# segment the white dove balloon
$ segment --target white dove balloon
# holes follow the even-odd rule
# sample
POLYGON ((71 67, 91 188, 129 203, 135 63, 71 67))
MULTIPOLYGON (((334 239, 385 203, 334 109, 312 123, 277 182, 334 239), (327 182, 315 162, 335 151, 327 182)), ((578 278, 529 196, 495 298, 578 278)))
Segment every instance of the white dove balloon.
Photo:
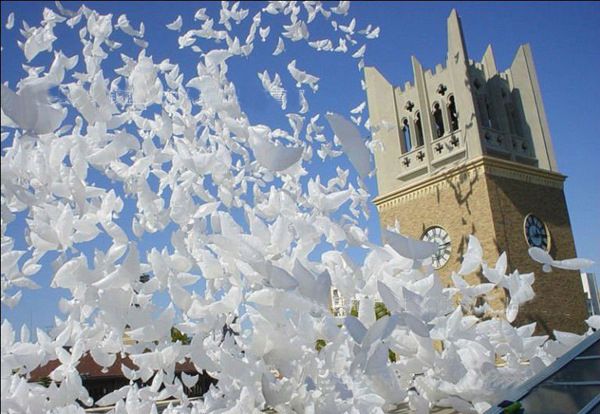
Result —
POLYGON ((296 68, 296 60, 294 59, 286 66, 291 75, 296 81, 296 85, 298 88, 302 86, 302 84, 307 84, 315 93, 318 89, 318 84, 319 78, 304 71, 300 70, 296 68))
POLYGON ((364 144, 363 140, 360 133, 354 125, 338 114, 328 113, 326 117, 331 127, 335 134, 340 140, 343 148, 348 157, 357 170, 359 174, 363 179, 367 177, 371 169, 370 164, 370 153, 364 144))
MULTIPOLYGON (((75 413, 94 404, 119 413, 157 413, 157 401, 173 397, 165 412, 196 413, 324 412, 382 412, 406 405, 420 413, 442 406, 462 412, 482 412, 516 381, 525 381, 583 339, 582 335, 555 332, 556 340, 534 335, 535 326, 512 327, 520 308, 534 297, 532 273, 507 272, 508 257, 502 253, 493 267, 487 265, 481 244, 472 235, 460 269, 448 288, 429 263, 438 245, 382 230, 383 247, 366 226, 372 205, 370 151, 381 143, 363 139, 355 124, 334 112, 349 112, 346 99, 328 100, 328 89, 365 94, 353 65, 363 66, 366 49, 354 36, 375 39, 381 30, 350 14, 350 1, 332 4, 312 2, 218 3, 196 10, 190 30, 181 32, 186 13, 148 33, 138 16, 149 15, 153 6, 130 12, 132 24, 127 16, 93 10, 95 3, 70 11, 60 4, 27 5, 42 20, 32 27, 24 20, 16 32, 10 3, 1 5, 9 17, 1 40, 18 44, 23 55, 11 54, 11 64, 3 68, 2 103, 2 223, 0 292, 3 305, 0 348, 3 412, 75 413), (90 358, 103 368, 121 372, 126 384, 92 401, 82 378, 82 358, 90 358), (40 306, 36 317, 54 316, 53 326, 47 331, 24 324, 15 329, 9 320, 29 302, 40 306), (298 113, 268 112, 254 99, 265 91, 287 110, 287 98, 298 113), (36 368, 55 365, 48 388, 35 383, 36 368), (313 65, 314 75, 298 68, 325 59, 348 73, 331 77, 329 64, 313 65), (216 381, 199 400, 186 394, 205 383, 204 370, 216 381), (506 309, 492 306, 488 294, 503 289, 509 302, 506 309), (177 363, 193 364, 197 372, 176 374, 177 363), (470 284, 480 265, 488 283, 470 284), (240 71, 250 71, 252 82, 239 84, 240 71), (56 317, 44 304, 55 297, 56 317), (285 90, 295 83, 299 93, 288 96, 285 90), (173 327, 189 337, 190 343, 176 336, 173 327), (319 123, 324 114, 334 134, 319 123), (75 51, 68 57, 52 50, 75 51), (316 94, 307 99, 307 86, 316 94)), ((530 249, 530 256, 545 266, 578 269, 591 263, 583 259, 556 260, 540 249, 530 249)), ((366 100, 357 97, 349 115, 357 125, 366 119, 366 100)), ((588 318, 589 334, 600 328, 599 318, 588 318)), ((385 122, 372 130, 396 127, 385 122)))
POLYGON ((286 147, 280 144, 277 144, 271 141, 272 132, 266 125, 257 125, 249 128, 249 143, 253 151, 256 158, 260 164, 273 171, 282 171, 287 169, 300 160, 303 151, 303 147, 286 147))
POLYGON ((176 19, 172 22, 166 25, 166 27, 170 30, 176 31, 180 31, 182 26, 183 22, 181 15, 178 15, 176 19))
POLYGON ((578 270, 592 266, 595 263, 589 259, 577 258, 558 260, 553 259, 551 255, 546 251, 538 247, 531 247, 528 251, 530 257, 537 262, 543 264, 542 268, 544 272, 551 272, 553 266, 554 267, 569 270, 578 270))

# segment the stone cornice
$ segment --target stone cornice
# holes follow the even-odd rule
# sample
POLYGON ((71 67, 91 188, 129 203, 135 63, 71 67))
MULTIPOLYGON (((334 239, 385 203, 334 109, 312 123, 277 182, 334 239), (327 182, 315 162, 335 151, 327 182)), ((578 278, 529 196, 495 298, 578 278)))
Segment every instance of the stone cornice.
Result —
POLYGON ((462 174, 475 175, 479 173, 512 179, 562 189, 566 176, 559 173, 538 168, 510 161, 483 155, 463 164, 441 172, 433 176, 424 179, 400 189, 377 197, 373 199, 374 204, 379 206, 393 200, 397 200, 411 194, 417 193, 429 192, 428 189, 432 189, 462 174))

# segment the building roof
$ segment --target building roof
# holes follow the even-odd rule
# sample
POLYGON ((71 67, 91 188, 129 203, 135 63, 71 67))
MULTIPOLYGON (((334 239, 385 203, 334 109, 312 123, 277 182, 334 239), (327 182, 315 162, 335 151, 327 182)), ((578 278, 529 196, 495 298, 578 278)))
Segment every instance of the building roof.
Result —
MULTIPOLYGON (((89 352, 86 352, 81 358, 76 368, 82 378, 88 379, 113 378, 125 378, 121 368, 122 364, 131 369, 139 369, 128 356, 123 357, 119 354, 116 355, 116 359, 113 365, 107 368, 103 368, 94 361, 89 352)), ((60 361, 55 359, 33 370, 30 374, 29 382, 36 382, 49 375, 60 365, 60 361)), ((197 373, 196 368, 190 360, 186 359, 184 363, 177 363, 175 367, 175 372, 197 373)))
MULTIPOLYGON (((569 413, 588 414, 600 412, 600 331, 596 331, 538 374, 520 386, 508 392, 502 400, 511 403, 519 403, 522 411, 518 411, 518 404, 513 405, 514 413, 539 414, 562 414, 569 413)), ((497 406, 488 410, 485 414, 501 414, 506 412, 504 407, 497 406)))

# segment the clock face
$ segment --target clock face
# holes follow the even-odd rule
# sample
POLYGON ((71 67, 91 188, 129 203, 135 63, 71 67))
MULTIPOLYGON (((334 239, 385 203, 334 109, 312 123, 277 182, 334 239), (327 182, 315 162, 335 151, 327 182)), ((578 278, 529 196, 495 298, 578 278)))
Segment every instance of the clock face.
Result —
POLYGON ((434 226, 427 230, 422 237, 422 240, 436 243, 438 246, 438 250, 432 257, 432 264, 435 269, 439 269, 447 263, 450 257, 451 251, 451 240, 446 230, 438 226, 434 226))
POLYGON ((547 251, 549 250, 549 244, 550 239, 548 230, 546 225, 537 217, 531 214, 530 214, 525 217, 524 228, 525 236, 528 244, 532 247, 538 247, 543 249, 547 251))

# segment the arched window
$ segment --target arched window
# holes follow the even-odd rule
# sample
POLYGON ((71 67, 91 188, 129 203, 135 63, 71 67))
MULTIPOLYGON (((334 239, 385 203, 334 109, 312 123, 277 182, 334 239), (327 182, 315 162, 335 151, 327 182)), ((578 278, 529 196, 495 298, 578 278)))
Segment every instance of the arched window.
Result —
POLYGON ((449 99, 449 103, 447 107, 448 109, 448 118, 450 121, 450 127, 451 131, 455 131, 459 129, 458 120, 458 113, 457 115, 455 100, 453 95, 450 95, 448 99, 449 99))
POLYGON ((523 136, 519 117, 513 104, 511 103, 506 103, 506 111, 508 115, 509 125, 511 133, 519 136, 523 136))
POLYGON ((487 115, 487 126, 490 128, 495 128, 495 124, 493 111, 487 96, 484 97, 487 115))
POLYGON ((509 130, 511 134, 516 134, 516 127, 513 116, 512 109, 512 105, 509 103, 505 103, 505 108, 507 115, 509 123, 509 130))
POLYGON ((423 134, 420 112, 416 112, 415 117, 416 142, 417 146, 421 146, 424 145, 423 134))
POLYGON ((481 125, 485 127, 491 127, 491 123, 488 111, 489 105, 486 96, 482 94, 481 93, 478 97, 478 104, 479 108, 481 125))
POLYGON ((402 128, 404 143, 404 147, 406 152, 410 151, 412 147, 411 138, 410 127, 408 121, 405 117, 402 123, 402 128))
POLYGON ((438 138, 443 136, 445 131, 444 130, 443 118, 441 109, 439 103, 436 102, 433 107, 433 117, 436 130, 436 133, 438 138))

